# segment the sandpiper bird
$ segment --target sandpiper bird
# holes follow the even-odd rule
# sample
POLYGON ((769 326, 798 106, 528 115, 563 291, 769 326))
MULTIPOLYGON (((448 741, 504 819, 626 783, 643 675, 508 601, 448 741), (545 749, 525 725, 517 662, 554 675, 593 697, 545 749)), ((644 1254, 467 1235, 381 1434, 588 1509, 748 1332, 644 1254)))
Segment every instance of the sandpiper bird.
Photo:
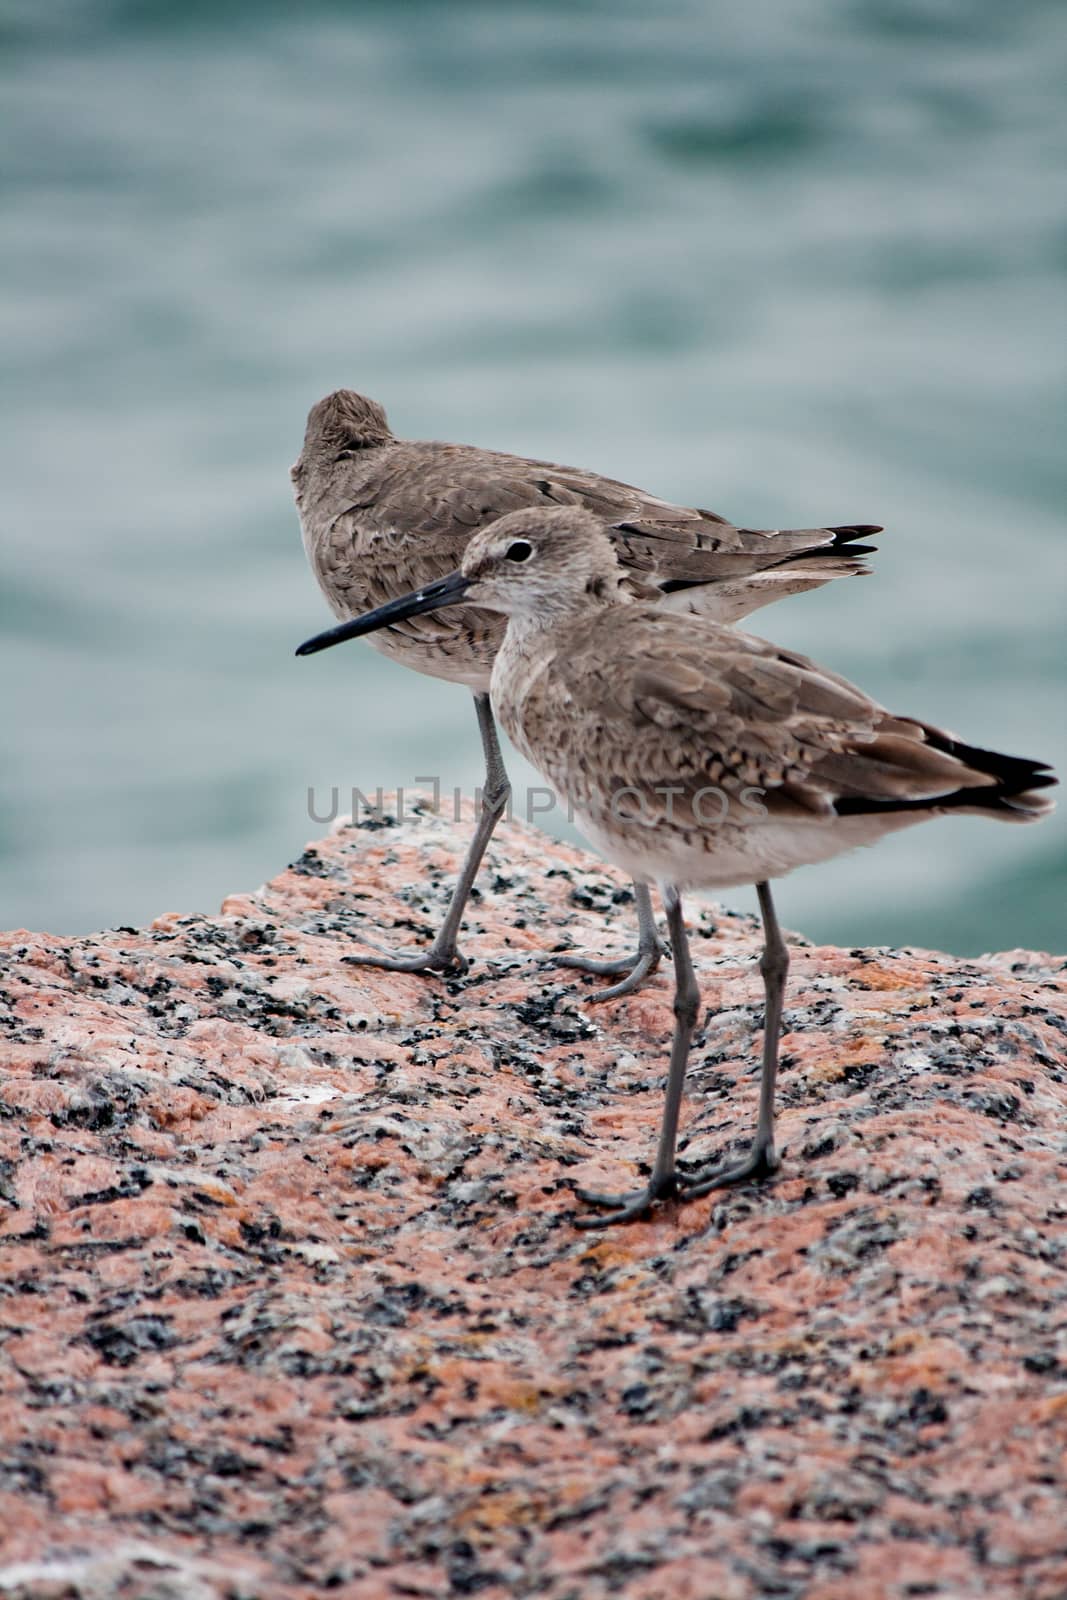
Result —
MULTIPOLYGON (((741 530, 709 511, 678 506, 593 473, 469 446, 396 439, 379 404, 347 389, 321 399, 310 411, 303 448, 291 473, 308 559, 334 614, 345 619, 445 576, 455 568, 476 529, 522 507, 584 506, 608 532, 619 569, 629 575, 637 592, 680 611, 693 611, 727 624, 776 599, 818 587, 835 577, 863 573, 864 538, 883 530, 876 525, 790 530, 741 530)), ((392 624, 371 642, 384 654, 418 671, 471 688, 487 767, 478 825, 442 926, 429 949, 412 956, 358 955, 347 960, 396 970, 462 973, 468 965, 456 947, 461 920, 483 853, 510 795, 488 694, 492 663, 505 631, 501 616, 468 606, 448 614, 392 624)), ((637 954, 607 963, 573 955, 554 958, 561 964, 596 974, 627 974, 592 998, 603 1000, 631 991, 657 966, 662 951, 646 886, 634 884, 640 935, 637 954)), ((587 518, 571 522, 577 538, 591 522, 587 518)))
POLYGON ((962 811, 1006 821, 1034 822, 1052 808, 1043 790, 1056 782, 1045 764, 975 748, 917 719, 891 714, 851 683, 802 656, 731 628, 630 597, 613 548, 593 516, 576 509, 509 514, 470 540, 457 573, 319 638, 329 644, 460 603, 501 611, 509 621, 490 681, 493 708, 514 743, 571 802, 579 825, 596 847, 641 882, 658 882, 666 911, 675 969, 675 1024, 660 1133, 649 1183, 632 1194, 577 1193, 607 1214, 582 1216, 584 1227, 640 1218, 660 1198, 689 1198, 775 1170, 774 1095, 788 955, 772 902, 769 880, 932 817, 962 811), (682 890, 723 888, 747 882, 757 885, 765 936, 761 963, 766 1001, 759 1112, 754 1140, 743 1161, 682 1172, 676 1164, 676 1136, 688 1054, 699 1000, 682 914, 682 890))

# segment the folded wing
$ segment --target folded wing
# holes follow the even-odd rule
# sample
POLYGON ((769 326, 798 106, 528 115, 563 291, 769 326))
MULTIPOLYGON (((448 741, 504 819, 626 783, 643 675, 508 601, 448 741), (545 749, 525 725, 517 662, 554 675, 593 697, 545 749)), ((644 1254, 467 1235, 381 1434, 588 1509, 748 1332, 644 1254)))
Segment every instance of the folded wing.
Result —
POLYGON ((620 607, 555 657, 554 672, 562 697, 611 726, 626 727, 628 738, 615 754, 613 785, 647 791, 654 810, 657 791, 677 791, 663 801, 664 819, 684 819, 700 789, 712 784, 732 793, 758 788, 771 820, 962 809, 1016 821, 1034 820, 1052 808, 1044 790, 1056 783, 1046 764, 973 747, 924 722, 891 714, 851 683, 800 655, 712 623, 673 617, 658 607, 620 607), (599 649, 598 628, 613 629, 612 651, 599 649))

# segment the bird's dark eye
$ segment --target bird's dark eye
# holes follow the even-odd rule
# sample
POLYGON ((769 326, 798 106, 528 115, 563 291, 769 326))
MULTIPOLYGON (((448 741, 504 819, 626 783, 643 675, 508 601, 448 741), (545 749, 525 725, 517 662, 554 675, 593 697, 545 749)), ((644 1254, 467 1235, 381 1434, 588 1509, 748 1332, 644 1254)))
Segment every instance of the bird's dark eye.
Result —
POLYGON ((527 561, 533 553, 533 546, 526 541, 519 540, 512 543, 505 552, 506 559, 517 562, 527 561))

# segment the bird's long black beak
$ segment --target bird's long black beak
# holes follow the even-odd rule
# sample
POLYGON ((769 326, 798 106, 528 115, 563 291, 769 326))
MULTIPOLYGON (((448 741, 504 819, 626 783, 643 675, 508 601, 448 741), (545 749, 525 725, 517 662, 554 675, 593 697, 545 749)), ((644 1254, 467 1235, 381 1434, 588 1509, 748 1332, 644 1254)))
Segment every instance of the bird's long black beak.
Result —
POLYGON ((361 637, 404 619, 461 602, 473 581, 457 571, 445 578, 317 635, 301 644, 295 652, 297 656, 306 656, 355 638, 361 637))

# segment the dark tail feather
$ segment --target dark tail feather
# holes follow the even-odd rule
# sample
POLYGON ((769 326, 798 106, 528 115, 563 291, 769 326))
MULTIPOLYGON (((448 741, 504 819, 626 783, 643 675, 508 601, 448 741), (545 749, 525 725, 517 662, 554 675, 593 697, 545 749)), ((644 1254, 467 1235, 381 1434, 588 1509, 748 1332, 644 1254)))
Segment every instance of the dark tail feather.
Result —
POLYGON ((1058 781, 1051 771, 1049 763, 1016 757, 970 745, 942 731, 924 725, 928 744, 954 756, 972 769, 993 776, 1003 788, 1017 791, 1029 788, 1054 786, 1058 781))
POLYGON ((873 801, 857 797, 842 798, 834 804, 839 815, 885 811, 968 810, 1018 822, 1038 820, 1053 810, 1053 802, 1038 791, 1057 786, 1059 781, 1047 763, 1007 755, 973 746, 924 724, 928 745, 952 756, 973 771, 986 774, 997 781, 991 786, 964 787, 944 795, 904 801, 897 800, 873 801))
POLYGON ((961 797, 971 794, 971 807, 999 814, 1007 819, 1030 820, 1045 815, 1052 809, 1053 802, 1036 791, 1057 786, 1058 780, 1047 763, 1007 755, 972 746, 943 733, 928 730, 928 738, 974 770, 986 773, 998 780, 995 788, 960 792, 952 798, 952 805, 966 805, 968 801, 961 797))
POLYGON ((789 564, 834 555, 852 557, 876 552, 877 546, 855 542, 881 533, 885 530, 881 525, 865 524, 827 528, 828 532, 834 535, 832 543, 802 551, 786 559, 789 564))
POLYGON ((829 527, 828 531, 835 535, 835 544, 843 545, 852 543, 855 539, 871 537, 885 531, 883 525, 865 524, 829 527))

